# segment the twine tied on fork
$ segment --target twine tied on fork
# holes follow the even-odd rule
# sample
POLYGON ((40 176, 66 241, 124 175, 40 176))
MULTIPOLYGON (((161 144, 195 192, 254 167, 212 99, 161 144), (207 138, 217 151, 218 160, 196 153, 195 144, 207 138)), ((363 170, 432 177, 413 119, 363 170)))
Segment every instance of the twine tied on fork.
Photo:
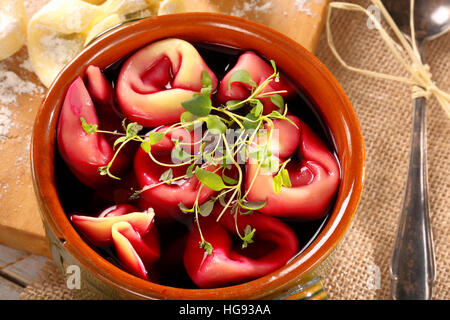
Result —
POLYGON ((380 21, 368 10, 359 5, 342 2, 330 2, 328 10, 326 24, 327 41, 330 48, 336 58, 346 69, 369 76, 406 83, 412 87, 412 99, 422 97, 427 99, 432 95, 436 98, 450 119, 450 94, 438 88, 433 80, 429 65, 423 63, 417 46, 417 42, 415 37, 414 18, 414 0, 410 0, 410 19, 411 41, 408 41, 404 34, 400 30, 380 0, 370 0, 376 6, 377 6, 386 21, 398 39, 399 43, 395 41, 381 25, 380 21), (338 9, 361 12, 366 14, 396 59, 410 75, 409 78, 378 72, 351 66, 346 63, 339 54, 334 44, 331 31, 330 20, 332 9, 338 9))

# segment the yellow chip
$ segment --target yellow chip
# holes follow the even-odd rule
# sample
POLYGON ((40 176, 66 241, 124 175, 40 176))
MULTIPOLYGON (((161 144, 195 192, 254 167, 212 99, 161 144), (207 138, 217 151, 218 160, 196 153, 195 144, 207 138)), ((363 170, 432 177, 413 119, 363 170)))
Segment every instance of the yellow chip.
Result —
POLYGON ((80 0, 51 0, 32 17, 28 25, 28 51, 34 70, 43 84, 48 87, 63 67, 72 59, 98 34, 124 21, 137 17, 142 17, 155 14, 154 3, 160 4, 158 0, 114 0, 98 1, 90 0, 89 2, 80 0))
POLYGON ((26 15, 23 2, 22 0, 1 0, 0 11, 0 61, 12 55, 24 45, 26 40, 26 15))
POLYGON ((185 6, 181 0, 163 0, 160 4, 159 10, 158 11, 158 15, 173 14, 183 12, 185 11, 185 6))

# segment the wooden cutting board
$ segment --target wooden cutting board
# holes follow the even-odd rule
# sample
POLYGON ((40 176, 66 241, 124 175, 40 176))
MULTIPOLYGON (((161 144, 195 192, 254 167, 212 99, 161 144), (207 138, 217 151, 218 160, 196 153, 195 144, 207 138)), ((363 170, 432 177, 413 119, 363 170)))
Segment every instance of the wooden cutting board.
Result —
MULTIPOLYGON (((0 63, 23 80, 32 82, 36 90, 31 94, 19 94, 15 103, 4 105, 0 104, 0 111, 5 107, 9 110, 10 126, 7 136, 0 140, 0 154, 2 159, 0 169, 0 243, 18 249, 45 256, 49 256, 49 252, 46 238, 33 188, 30 167, 30 140, 35 115, 44 96, 46 88, 42 86, 34 73, 26 69, 26 62, 28 57, 26 45, 16 54, 0 63)), ((266 25, 289 36, 311 51, 315 50, 322 32, 327 5, 330 0, 231 0, 227 1, 217 0, 192 0, 184 1, 187 11, 205 11, 220 12, 246 18, 266 25)), ((49 0, 27 0, 26 5, 27 13, 29 17, 49 0)))

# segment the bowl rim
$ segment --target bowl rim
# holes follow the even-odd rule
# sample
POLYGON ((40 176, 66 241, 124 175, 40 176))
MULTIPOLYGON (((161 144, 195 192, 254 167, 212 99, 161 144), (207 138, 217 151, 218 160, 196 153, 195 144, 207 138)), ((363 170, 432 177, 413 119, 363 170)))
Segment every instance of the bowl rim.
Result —
MULTIPOLYGON (((122 289, 139 298, 168 299, 259 299, 292 286, 302 277, 319 265, 335 248, 349 227, 359 202, 364 182, 365 156, 363 139, 358 120, 349 99, 338 82, 321 61, 295 41, 268 27, 249 20, 218 13, 182 13, 178 14, 152 17, 121 26, 103 35, 88 46, 66 65, 50 86, 36 116, 32 135, 31 156, 31 164, 34 187, 40 208, 42 218, 57 238, 62 239, 64 248, 84 266, 98 277, 117 289, 122 289), (230 34, 239 34, 256 43, 268 41, 277 43, 283 50, 293 52, 299 57, 307 60, 313 70, 334 93, 342 108, 341 113, 345 123, 351 148, 353 177, 348 194, 342 194, 340 186, 337 198, 343 198, 343 204, 338 211, 334 210, 331 217, 321 232, 307 248, 285 266, 267 275, 245 283, 222 288, 204 289, 188 289, 171 287, 153 283, 136 277, 108 262, 83 241, 70 222, 61 206, 56 188, 52 163, 55 150, 55 130, 57 120, 65 94, 59 94, 64 86, 63 81, 67 78, 74 79, 73 72, 81 68, 78 61, 97 59, 103 52, 111 52, 132 39, 137 39, 138 35, 151 30, 161 33, 180 32, 180 25, 184 25, 189 30, 197 28, 207 28, 226 31, 230 34), (161 31, 164 25, 167 31, 161 31)), ((219 43, 226 41, 222 39, 219 43)))

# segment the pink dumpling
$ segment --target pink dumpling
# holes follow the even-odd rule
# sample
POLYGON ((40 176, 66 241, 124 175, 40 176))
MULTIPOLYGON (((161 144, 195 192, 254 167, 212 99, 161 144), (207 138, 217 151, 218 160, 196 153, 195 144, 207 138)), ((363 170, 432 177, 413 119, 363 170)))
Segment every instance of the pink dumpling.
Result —
MULTIPOLYGON (((297 125, 298 129, 288 121, 279 119, 274 120, 274 126, 279 132, 279 136, 285 138, 272 142, 271 151, 278 151, 278 158, 281 162, 292 156, 296 156, 286 165, 292 186, 288 187, 283 186, 277 195, 274 190, 273 184, 274 174, 263 169, 257 170, 258 164, 249 160, 246 167, 246 175, 245 186, 248 191, 247 200, 252 201, 267 201, 266 205, 258 211, 264 214, 274 216, 307 219, 317 219, 322 217, 327 211, 339 185, 340 173, 337 161, 325 145, 306 124, 295 116, 288 116, 297 125)), ((265 141, 258 141, 258 143, 265 143, 265 141)))
POLYGON ((206 69, 212 82, 212 92, 216 89, 218 81, 215 75, 206 64, 196 49, 188 42, 178 39, 166 39, 151 44, 139 50, 125 62, 118 77, 116 93, 120 107, 124 115, 132 121, 137 122, 146 127, 154 127, 178 122, 181 114, 186 110, 182 107, 181 103, 192 98, 193 94, 200 91, 203 87, 202 78, 202 72, 206 69))
MULTIPOLYGON (((215 97, 216 102, 224 104, 230 100, 243 100, 250 95, 251 85, 247 83, 235 82, 231 83, 229 91, 228 84, 230 78, 233 73, 239 70, 244 70, 248 72, 255 83, 259 85, 269 77, 274 71, 271 65, 270 65, 255 53, 251 51, 247 51, 240 56, 235 66, 224 76, 219 85, 218 91, 215 97)), ((287 92, 279 94, 283 97, 290 97, 295 93, 295 89, 287 79, 281 75, 279 81, 272 80, 262 91, 261 93, 285 90, 287 92)), ((270 98, 262 98, 261 101, 265 107, 263 113, 267 114, 279 108, 272 102, 270 98)))

